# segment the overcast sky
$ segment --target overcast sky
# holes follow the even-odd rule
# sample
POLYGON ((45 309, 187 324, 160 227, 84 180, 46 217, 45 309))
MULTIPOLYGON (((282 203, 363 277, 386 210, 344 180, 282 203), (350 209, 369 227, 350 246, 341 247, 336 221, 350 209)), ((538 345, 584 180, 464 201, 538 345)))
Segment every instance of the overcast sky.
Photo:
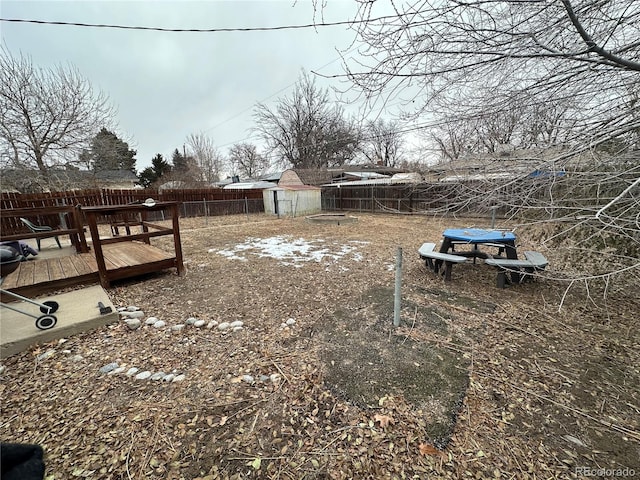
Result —
MULTIPOLYGON (((343 26, 262 32, 203 33, 173 33, 0 22, 2 40, 11 52, 29 54, 36 65, 51 66, 62 63, 71 63, 97 88, 108 94, 117 110, 117 134, 137 150, 137 170, 150 165, 151 158, 159 152, 169 159, 174 148, 181 148, 190 133, 204 132, 211 137, 223 154, 234 143, 251 140, 253 106, 259 102, 272 106, 278 98, 289 95, 302 70, 333 74, 343 74, 339 52, 353 48, 354 32, 343 26)), ((194 2, 178 1, 12 1, 0 0, 1 18, 13 18, 174 28, 207 28, 260 27, 308 24, 314 21, 313 4, 308 0, 217 1, 210 0, 194 2)), ((351 0, 328 1, 320 21, 331 22, 353 19, 357 4, 351 0)), ((329 85, 326 80, 318 79, 320 85, 329 85)))

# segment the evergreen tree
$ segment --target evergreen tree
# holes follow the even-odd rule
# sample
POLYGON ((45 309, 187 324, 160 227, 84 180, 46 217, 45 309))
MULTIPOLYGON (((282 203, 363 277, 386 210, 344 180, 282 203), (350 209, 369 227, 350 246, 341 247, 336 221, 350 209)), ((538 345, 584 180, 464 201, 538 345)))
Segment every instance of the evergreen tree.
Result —
POLYGON ((152 160, 152 166, 144 169, 139 175, 140 182, 145 188, 149 187, 160 179, 164 175, 172 171, 171 166, 163 157, 162 154, 157 154, 152 160))
POLYGON ((136 154, 135 150, 129 149, 129 145, 112 132, 103 127, 92 140, 90 146, 89 150, 85 150, 81 153, 80 158, 92 171, 116 170, 127 170, 135 172, 136 154))
POLYGON ((173 170, 177 173, 182 174, 187 172, 189 168, 188 162, 188 158, 184 155, 176 148, 172 155, 172 160, 173 170))

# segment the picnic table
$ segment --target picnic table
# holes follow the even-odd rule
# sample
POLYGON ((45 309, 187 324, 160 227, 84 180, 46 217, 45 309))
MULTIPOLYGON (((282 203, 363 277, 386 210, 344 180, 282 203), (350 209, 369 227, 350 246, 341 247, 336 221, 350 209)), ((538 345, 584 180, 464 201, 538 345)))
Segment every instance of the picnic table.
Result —
POLYGON ((476 228, 468 228, 464 229, 446 229, 443 233, 443 240, 440 249, 440 253, 450 253, 463 256, 477 258, 489 258, 490 256, 485 252, 478 249, 480 245, 498 248, 498 255, 505 253, 508 259, 517 259, 517 252, 515 243, 516 237, 513 232, 502 230, 487 230, 476 228), (467 245, 471 247, 471 250, 461 251, 455 251, 456 245, 467 245))
POLYGON ((438 273, 444 264, 444 270, 445 280, 450 280, 453 263, 464 263, 471 257, 475 263, 476 258, 484 258, 486 263, 498 269, 497 287, 504 288, 507 278, 506 274, 511 273, 512 283, 519 283, 526 278, 530 278, 536 272, 545 268, 548 262, 540 253, 528 251, 524 252, 526 259, 519 261, 515 242, 516 237, 513 232, 501 230, 487 230, 476 228, 468 228, 464 229, 446 229, 443 233, 443 240, 439 250, 435 252, 435 243, 424 243, 419 250, 420 257, 425 260, 427 267, 438 273), (497 255, 493 255, 485 251, 480 250, 478 246, 493 247, 498 249, 497 255), (456 250, 456 246, 467 245, 471 249, 461 250, 456 250))

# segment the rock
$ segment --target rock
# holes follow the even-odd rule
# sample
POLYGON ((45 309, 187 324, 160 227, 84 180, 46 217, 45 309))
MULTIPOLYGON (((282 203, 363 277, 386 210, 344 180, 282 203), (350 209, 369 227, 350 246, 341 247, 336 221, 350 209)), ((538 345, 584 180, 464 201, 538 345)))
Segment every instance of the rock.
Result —
POLYGON ((203 320, 198 320, 192 324, 194 325, 192 326, 199 328, 200 328, 205 325, 205 321, 203 320))
POLYGON ((166 375, 165 375, 162 381, 167 382, 171 382, 175 378, 175 374, 171 373, 166 375))
POLYGON ((126 306, 126 311, 131 312, 135 312, 140 310, 140 308, 136 306, 128 306, 127 308, 126 306))
POLYGON ((280 374, 276 373, 272 374, 271 373, 270 377, 269 377, 272 382, 275 383, 279 382, 281 378, 280 374))
POLYGON ((285 322, 287 326, 292 326, 296 324, 296 320, 292 318, 290 318, 285 322))
POLYGON ((243 327, 242 326, 238 326, 233 328, 233 332, 235 332, 243 330, 243 327))
POLYGON ((67 342, 69 340, 65 338, 62 338, 58 340, 58 344, 62 344, 67 342))
POLYGON ((186 321, 185 323, 188 325, 192 325, 198 321, 198 319, 194 317, 189 317, 186 321))
POLYGON ((107 375, 116 375, 121 373, 125 371, 126 368, 121 366, 117 368, 107 373, 109 374, 107 375))
POLYGON ((114 362, 107 364, 100 368, 99 370, 100 372, 105 374, 110 372, 114 370, 119 367, 118 363, 114 362))
POLYGON ((245 324, 241 321, 237 320, 230 323, 230 328, 242 327, 245 324))
POLYGON ((71 356, 71 360, 75 362, 79 362, 83 360, 85 358, 82 355, 78 354, 77 354, 72 357, 71 356))
POLYGON ((261 382, 265 382, 271 379, 270 378, 270 377, 266 375, 260 375, 259 379, 261 382))
POLYGON ((186 375, 184 374, 179 374, 174 377, 172 381, 175 382, 179 382, 183 381, 186 377, 186 375))
POLYGON ((37 356, 36 359, 39 361, 43 361, 49 358, 55 354, 57 350, 51 349, 37 356))
POLYGON ((177 332, 178 332, 182 331, 185 327, 185 325, 183 324, 179 324, 171 326, 171 330, 177 332))
POLYGON ((147 325, 151 325, 155 324, 155 323, 160 320, 156 317, 153 316, 149 317, 145 320, 145 324, 147 325))
POLYGON ((1 375, 5 372, 6 368, 4 365, 0 365, 0 375, 1 375))
POLYGON ((165 322, 161 320, 157 320, 153 325, 154 328, 158 329, 162 328, 166 326, 166 322, 165 322))
POLYGON ((150 380, 155 381, 162 380, 166 375, 164 372, 160 371, 161 372, 157 372, 152 375, 151 374, 150 380))
POLYGON ((70 354, 71 352, 71 350, 62 350, 62 353, 66 354, 70 354))
POLYGON ((151 377, 152 373, 149 371, 145 371, 138 373, 135 377, 135 379, 140 380, 145 380, 151 377))
POLYGON ((250 375, 243 375, 241 380, 247 383, 254 383, 254 377, 250 375))
POLYGON ((141 323, 139 319, 125 319, 124 321, 127 326, 130 330, 135 330, 141 327, 141 323))
POLYGON ((132 312, 126 311, 125 312, 121 312, 121 316, 122 316, 126 318, 141 318, 145 315, 143 311, 136 311, 132 312))
POLYGON ((139 372, 139 369, 135 367, 130 367, 132 368, 129 368, 125 374, 125 375, 130 377, 134 375, 139 372))
POLYGON ((221 322, 217 327, 218 329, 222 331, 226 330, 230 327, 230 323, 228 322, 221 322))
POLYGON ((127 307, 117 307, 116 310, 119 313, 125 311, 127 311, 127 307))
POLYGON ((206 328, 208 329, 212 329, 214 327, 218 325, 218 322, 216 321, 210 321, 207 326, 206 328))

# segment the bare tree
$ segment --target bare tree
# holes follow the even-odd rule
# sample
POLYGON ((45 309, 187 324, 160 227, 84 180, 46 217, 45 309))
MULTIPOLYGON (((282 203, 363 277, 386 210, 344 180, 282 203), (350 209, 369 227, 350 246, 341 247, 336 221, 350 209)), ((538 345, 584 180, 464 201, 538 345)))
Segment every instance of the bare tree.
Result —
POLYGON ((354 122, 347 119, 341 107, 336 103, 330 103, 328 91, 317 88, 314 80, 304 73, 296 85, 292 97, 280 99, 273 111, 263 104, 257 105, 254 116, 258 130, 274 153, 282 160, 297 168, 316 168, 340 166, 354 158, 358 142, 358 131, 354 122))
POLYGON ((229 161, 231 168, 232 174, 238 174, 243 177, 252 178, 263 173, 269 166, 268 158, 259 153, 255 145, 247 143, 239 143, 231 146, 229 153, 229 161))
POLYGON ((0 147, 3 155, 14 168, 37 168, 45 179, 50 168, 79 163, 79 154, 100 129, 111 124, 114 112, 105 94, 94 92, 90 83, 73 67, 58 67, 47 69, 34 66, 30 58, 24 55, 14 56, 3 46, 0 53, 0 147))
POLYGON ((580 114, 571 100, 554 103, 537 103, 535 98, 525 102, 520 99, 511 103, 509 108, 496 111, 490 111, 477 113, 470 117, 456 114, 452 105, 441 108, 443 119, 430 129, 429 135, 437 145, 442 157, 446 161, 459 159, 464 154, 504 153, 503 147, 511 149, 534 149, 539 150, 561 145, 568 146, 580 114))
POLYGON ((193 133, 188 136, 186 141, 191 155, 195 160, 199 168, 202 175, 202 179, 206 184, 210 184, 219 180, 221 171, 224 161, 223 157, 215 146, 212 138, 201 132, 202 133, 193 133))
POLYGON ((628 103, 629 93, 637 86, 640 67, 640 14, 633 0, 601 2, 592 0, 548 2, 526 1, 478 1, 395 3, 396 20, 369 21, 379 2, 362 1, 355 29, 364 45, 362 62, 355 66, 347 64, 347 75, 353 83, 373 100, 389 90, 403 96, 412 95, 415 115, 433 112, 433 105, 440 102, 454 108, 445 113, 471 118, 486 113, 513 112, 513 108, 524 104, 549 105, 573 99, 576 122, 571 140, 597 142, 614 133, 618 135, 638 128, 637 105, 631 108, 628 103))
POLYGON ((402 154, 403 138, 397 123, 393 121, 386 121, 382 119, 367 122, 361 143, 360 148, 364 156, 370 163, 379 164, 389 167, 396 167, 402 162, 402 154))
POLYGON ((494 150, 497 143, 558 147, 540 155, 537 170, 543 174, 531 180, 527 171, 506 172, 512 177, 460 187, 450 207, 463 209, 472 204, 500 204, 509 210, 553 222, 564 217, 560 233, 554 237, 561 242, 582 230, 579 246, 596 251, 601 243, 589 241, 596 237, 606 244, 623 245, 610 257, 601 279, 620 271, 638 276, 639 258, 627 253, 640 251, 637 214, 639 206, 638 135, 640 131, 640 106, 636 94, 640 80, 640 12, 636 0, 564 0, 545 2, 530 0, 486 0, 393 2, 395 17, 377 20, 379 1, 362 0, 353 27, 363 45, 358 63, 345 59, 346 78, 373 103, 382 95, 411 99, 415 118, 425 114, 450 122, 451 129, 436 135, 445 155, 456 159, 468 144, 480 151, 494 150), (466 133, 455 128, 460 124, 476 132, 473 141, 462 141, 466 133))

